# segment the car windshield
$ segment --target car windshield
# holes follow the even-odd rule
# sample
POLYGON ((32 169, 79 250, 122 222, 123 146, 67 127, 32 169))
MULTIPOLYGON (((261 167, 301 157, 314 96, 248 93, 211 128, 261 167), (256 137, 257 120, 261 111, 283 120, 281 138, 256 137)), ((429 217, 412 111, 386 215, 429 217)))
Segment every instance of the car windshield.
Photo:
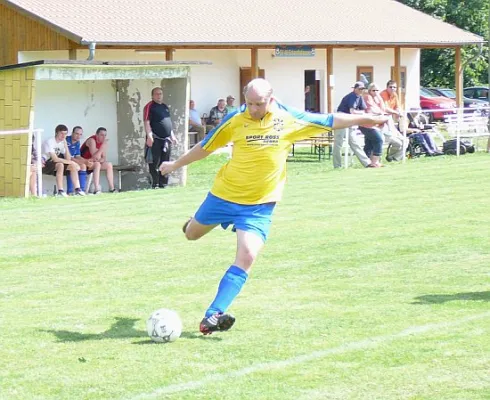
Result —
POLYGON ((424 97, 438 97, 438 96, 429 90, 421 87, 420 90, 420 95, 424 97))
POLYGON ((443 96, 450 98, 456 98, 456 94, 455 90, 446 88, 448 89, 439 89, 443 96))

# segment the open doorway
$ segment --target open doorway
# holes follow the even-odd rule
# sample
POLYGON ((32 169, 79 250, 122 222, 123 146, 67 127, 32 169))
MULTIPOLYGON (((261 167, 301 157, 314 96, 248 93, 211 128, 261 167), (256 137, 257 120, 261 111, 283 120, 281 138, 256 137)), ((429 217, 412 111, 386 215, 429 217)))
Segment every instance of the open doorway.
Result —
MULTIPOLYGON (((240 86, 239 90, 240 96, 240 104, 244 104, 245 102, 244 96, 243 93, 243 89, 251 80, 252 72, 250 67, 241 67, 240 70, 240 86)), ((259 68, 259 78, 265 78, 265 72, 264 70, 259 68)))
POLYGON ((314 112, 320 112, 320 80, 316 78, 318 78, 318 74, 316 70, 304 70, 304 94, 305 98, 304 105, 305 111, 314 112))

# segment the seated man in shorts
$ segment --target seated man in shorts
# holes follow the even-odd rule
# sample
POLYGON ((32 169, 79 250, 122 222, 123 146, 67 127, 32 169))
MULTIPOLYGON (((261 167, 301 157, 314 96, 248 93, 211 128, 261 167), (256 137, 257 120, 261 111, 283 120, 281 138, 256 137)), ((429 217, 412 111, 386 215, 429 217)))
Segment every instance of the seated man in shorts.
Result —
POLYGON ((108 141, 107 136, 107 130, 103 127, 99 127, 94 135, 90 136, 81 147, 81 157, 92 162, 93 164, 93 176, 95 188, 94 194, 100 194, 100 171, 105 169, 109 188, 109 192, 115 193, 113 173, 113 167, 112 163, 106 160, 106 154, 108 141))
MULTIPOLYGON (((81 188, 86 192, 88 188, 86 186, 87 179, 87 175, 93 171, 94 166, 93 162, 82 157, 80 148, 81 144, 81 138, 83 135, 83 129, 79 126, 75 126, 72 130, 71 136, 67 136, 65 140, 66 140, 67 146, 70 153, 71 159, 79 165, 80 169, 78 173, 81 188)), ((69 176, 67 178, 67 191, 70 195, 74 190, 73 184, 69 176)), ((99 166, 100 169, 100 163, 99 166)))
POLYGON ((65 139, 69 129, 64 125, 58 125, 55 129, 55 136, 50 138, 43 142, 42 147, 42 156, 45 163, 42 170, 43 174, 56 176, 57 195, 63 197, 67 197, 67 195, 63 188, 63 176, 69 174, 71 178, 75 188, 74 194, 78 196, 85 196, 85 193, 81 189, 78 175, 79 167, 71 158, 65 139))

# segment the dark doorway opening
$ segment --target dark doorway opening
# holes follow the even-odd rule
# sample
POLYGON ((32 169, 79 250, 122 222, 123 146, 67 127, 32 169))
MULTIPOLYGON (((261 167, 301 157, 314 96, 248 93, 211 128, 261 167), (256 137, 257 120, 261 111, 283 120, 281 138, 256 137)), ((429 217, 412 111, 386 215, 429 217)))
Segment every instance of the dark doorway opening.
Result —
POLYGON ((317 70, 304 70, 304 81, 305 85, 304 94, 305 98, 304 105, 305 111, 314 112, 320 112, 320 80, 317 79, 317 70))

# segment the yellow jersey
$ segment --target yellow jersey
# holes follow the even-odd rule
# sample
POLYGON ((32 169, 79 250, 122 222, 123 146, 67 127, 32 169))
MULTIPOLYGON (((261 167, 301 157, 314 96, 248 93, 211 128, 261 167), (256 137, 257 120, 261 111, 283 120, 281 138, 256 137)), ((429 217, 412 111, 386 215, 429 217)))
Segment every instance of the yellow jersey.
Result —
POLYGON ((209 132, 201 144, 204 150, 211 152, 226 145, 231 142, 233 146, 231 159, 221 168, 216 177, 211 193, 216 196, 225 200, 239 204, 249 205, 276 202, 281 199, 286 179, 286 161, 291 149, 292 144, 296 141, 315 136, 332 129, 333 121, 333 114, 314 114, 292 109, 281 104, 273 99, 266 115, 260 120, 253 120, 244 104, 235 112, 226 116, 216 128, 209 132))

